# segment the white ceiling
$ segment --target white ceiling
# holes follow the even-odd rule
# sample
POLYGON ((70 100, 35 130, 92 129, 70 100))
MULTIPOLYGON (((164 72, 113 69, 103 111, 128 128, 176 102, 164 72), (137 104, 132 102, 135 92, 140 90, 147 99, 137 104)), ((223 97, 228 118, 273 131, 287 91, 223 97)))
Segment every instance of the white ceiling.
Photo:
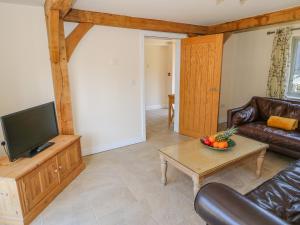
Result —
MULTIPOLYGON (((77 0, 74 5, 74 8, 94 11, 98 11, 117 14, 140 17, 166 20, 178 22, 205 25, 209 25, 226 22, 265 13, 293 7, 300 6, 300 0, 248 0, 242 6, 239 2, 239 0, 226 0, 222 3, 217 5, 215 0, 77 0)), ((0 2, 10 2, 23 4, 42 5, 44 0, 0 0, 0 2)))

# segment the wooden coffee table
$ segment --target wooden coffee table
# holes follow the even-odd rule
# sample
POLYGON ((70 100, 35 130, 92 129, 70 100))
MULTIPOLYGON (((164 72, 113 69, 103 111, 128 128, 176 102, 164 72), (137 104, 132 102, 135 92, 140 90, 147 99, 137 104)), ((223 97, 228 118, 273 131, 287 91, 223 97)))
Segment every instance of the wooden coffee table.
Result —
POLYGON ((268 145, 251 139, 236 135, 231 138, 236 142, 236 146, 231 150, 223 152, 209 149, 202 145, 199 139, 185 142, 172 146, 167 147, 159 150, 161 162, 161 168, 162 176, 161 181, 165 186, 167 182, 166 174, 167 172, 167 164, 169 163, 192 178, 194 186, 194 195, 196 196, 200 188, 204 178, 227 166, 231 165, 249 157, 257 157, 257 164, 256 175, 260 176, 266 150, 269 146, 268 145))

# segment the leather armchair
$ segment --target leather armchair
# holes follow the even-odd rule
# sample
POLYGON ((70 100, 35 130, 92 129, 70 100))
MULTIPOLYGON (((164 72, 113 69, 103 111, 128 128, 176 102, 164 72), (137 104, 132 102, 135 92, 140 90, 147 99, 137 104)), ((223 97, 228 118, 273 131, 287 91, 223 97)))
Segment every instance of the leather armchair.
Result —
POLYGON ((289 224, 278 217, 258 206, 239 193, 223 184, 215 183, 211 183, 204 186, 198 193, 196 197, 194 205, 197 213, 210 225, 287 225, 289 224))

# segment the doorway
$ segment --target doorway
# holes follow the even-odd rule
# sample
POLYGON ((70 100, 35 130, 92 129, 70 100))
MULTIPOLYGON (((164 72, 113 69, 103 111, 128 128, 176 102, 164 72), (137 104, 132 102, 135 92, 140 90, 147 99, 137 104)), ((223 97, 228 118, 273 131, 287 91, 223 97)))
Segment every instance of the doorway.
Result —
POLYGON ((145 86, 145 98, 146 120, 146 135, 147 139, 162 131, 165 132, 174 132, 174 104, 172 104, 175 94, 175 78, 174 73, 175 69, 174 54, 174 50, 175 40, 158 38, 146 37, 145 40, 144 52, 145 86))
POLYGON ((143 64, 141 68, 143 86, 142 84, 142 95, 143 93, 142 102, 142 115, 144 135, 144 139, 155 132, 155 130, 160 130, 164 129, 165 132, 179 132, 179 90, 180 68, 180 53, 181 39, 186 38, 186 35, 155 32, 145 32, 142 37, 141 47, 142 47, 143 64), (175 100, 173 105, 174 113, 172 122, 169 127, 168 121, 169 99, 168 95, 174 95, 175 100))

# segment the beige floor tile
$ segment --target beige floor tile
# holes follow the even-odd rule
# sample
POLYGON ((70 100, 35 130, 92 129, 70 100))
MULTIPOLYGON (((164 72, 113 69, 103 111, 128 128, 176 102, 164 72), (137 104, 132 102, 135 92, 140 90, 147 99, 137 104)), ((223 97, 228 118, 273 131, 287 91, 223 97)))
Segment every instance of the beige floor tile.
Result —
POLYGON ((45 225, 97 225, 99 224, 94 213, 93 214, 93 209, 90 207, 81 207, 80 205, 70 206, 72 205, 67 206, 67 205, 62 206, 60 205, 56 205, 55 207, 47 208, 43 213, 43 220, 42 224, 45 225))
MULTIPOLYGON (((195 212, 193 206, 193 199, 192 182, 190 178, 170 165, 168 169, 168 184, 164 187, 160 182, 160 162, 158 152, 159 148, 190 140, 190 138, 176 134, 167 126, 167 110, 155 110, 147 112, 147 142, 133 145, 85 157, 86 168, 44 211, 32 224, 37 225, 197 225, 206 224, 195 212)), ((255 176, 255 160, 248 160, 220 171, 206 179, 203 183, 216 182, 227 184, 244 194, 271 177, 287 166, 291 159, 274 153, 268 153, 266 156, 261 179, 255 176)))
POLYGON ((158 225, 155 220, 151 217, 150 208, 145 201, 143 202, 137 202, 127 207, 116 210, 111 213, 104 216, 99 219, 99 223, 102 225, 154 225, 158 225))

